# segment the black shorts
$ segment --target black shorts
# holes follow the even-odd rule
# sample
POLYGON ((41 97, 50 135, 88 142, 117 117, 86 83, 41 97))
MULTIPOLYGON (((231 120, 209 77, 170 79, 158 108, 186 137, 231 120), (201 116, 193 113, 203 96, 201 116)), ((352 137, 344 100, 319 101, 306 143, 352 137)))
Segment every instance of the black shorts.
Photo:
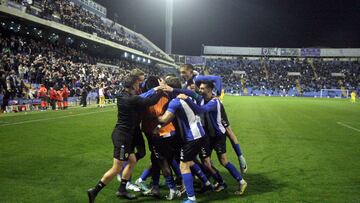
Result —
POLYGON ((211 156, 212 148, 211 150, 210 141, 210 136, 206 136, 204 138, 205 140, 204 144, 201 148, 199 155, 200 160, 201 159, 204 159, 211 156))
POLYGON ((205 137, 206 139, 204 146, 202 147, 199 155, 201 159, 203 159, 211 156, 212 150, 215 150, 218 156, 219 155, 226 153, 226 136, 224 133, 224 135, 212 137, 208 136, 205 137))
POLYGON ((156 158, 160 160, 170 160, 174 159, 174 158, 179 151, 180 147, 177 141, 175 136, 170 136, 172 137, 162 138, 158 138, 152 139, 152 151, 156 158))
POLYGON ((134 145, 133 140, 134 140, 132 136, 122 132, 116 128, 115 128, 112 133, 112 142, 113 140, 114 150, 113 157, 121 161, 127 161, 129 157, 130 154, 134 153, 134 145))
POLYGON ((200 152, 203 146, 205 145, 206 141, 205 137, 204 137, 188 142, 187 142, 181 147, 180 156, 180 160, 183 162, 193 161, 200 152))
POLYGON ((218 155, 220 155, 226 153, 226 136, 224 133, 223 135, 212 137, 210 137, 210 143, 211 149, 215 150, 218 155))
POLYGON ((134 149, 136 147, 138 151, 140 150, 145 151, 145 143, 142 133, 140 129, 140 127, 137 127, 134 132, 133 137, 133 145, 134 149))

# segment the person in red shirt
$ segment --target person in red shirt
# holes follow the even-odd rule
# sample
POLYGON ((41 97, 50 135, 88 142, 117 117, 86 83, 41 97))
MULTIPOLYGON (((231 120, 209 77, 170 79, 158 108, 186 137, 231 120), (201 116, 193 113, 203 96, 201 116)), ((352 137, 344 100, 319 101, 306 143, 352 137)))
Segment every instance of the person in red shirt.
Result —
POLYGON ((41 109, 42 111, 46 110, 47 104, 47 96, 48 98, 47 91, 47 87, 46 89, 45 85, 41 84, 40 87, 39 91, 38 92, 38 98, 42 99, 41 100, 41 109))
POLYGON ((68 99, 70 92, 68 88, 67 89, 66 85, 63 85, 62 98, 63 96, 63 109, 67 109, 68 107, 68 99))
POLYGON ((63 96, 62 98, 63 93, 62 89, 61 89, 57 91, 57 103, 58 109, 63 109, 63 104, 62 106, 63 102, 63 96))
POLYGON ((52 109, 52 110, 56 110, 56 109, 57 93, 55 89, 52 87, 50 87, 50 101, 52 109))

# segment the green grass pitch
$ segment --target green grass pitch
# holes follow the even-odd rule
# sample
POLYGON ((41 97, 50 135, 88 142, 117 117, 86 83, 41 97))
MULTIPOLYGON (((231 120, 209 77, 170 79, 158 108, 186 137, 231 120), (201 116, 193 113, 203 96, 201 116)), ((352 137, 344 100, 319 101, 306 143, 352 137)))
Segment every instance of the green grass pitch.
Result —
MULTIPOLYGON (((224 102, 232 127, 239 139, 249 166, 249 171, 244 177, 248 182, 247 193, 242 197, 233 195, 237 187, 236 183, 214 157, 214 161, 228 184, 228 189, 220 193, 207 193, 196 197, 201 202, 360 202, 360 103, 352 104, 347 100, 332 99, 262 97, 236 97, 226 96, 224 102)), ((87 202, 86 190, 95 185, 101 176, 112 165, 112 144, 110 136, 116 120, 116 107, 110 106, 104 109, 92 108, 76 108, 65 111, 10 114, 0 116, 0 202, 87 202)), ((99 194, 96 202, 126 202, 116 198, 114 194, 118 185, 116 179, 99 194)), ((143 168, 147 166, 149 161, 148 156, 139 162, 134 173, 134 179, 138 177, 143 168)), ((231 161, 238 167, 238 161, 228 140, 228 153, 231 161)), ((147 197, 141 197, 131 202, 163 202, 147 197)), ((162 196, 167 193, 163 189, 162 196)))

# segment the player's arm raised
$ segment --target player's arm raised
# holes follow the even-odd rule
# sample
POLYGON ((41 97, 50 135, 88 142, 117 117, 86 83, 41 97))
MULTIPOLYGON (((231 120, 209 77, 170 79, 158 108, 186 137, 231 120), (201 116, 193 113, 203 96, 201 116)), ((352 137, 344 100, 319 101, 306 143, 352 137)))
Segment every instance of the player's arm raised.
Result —
POLYGON ((207 112, 216 111, 217 109, 217 101, 213 99, 211 100, 206 104, 201 106, 193 102, 189 97, 185 96, 182 94, 181 94, 177 97, 184 100, 196 114, 206 113, 207 112))

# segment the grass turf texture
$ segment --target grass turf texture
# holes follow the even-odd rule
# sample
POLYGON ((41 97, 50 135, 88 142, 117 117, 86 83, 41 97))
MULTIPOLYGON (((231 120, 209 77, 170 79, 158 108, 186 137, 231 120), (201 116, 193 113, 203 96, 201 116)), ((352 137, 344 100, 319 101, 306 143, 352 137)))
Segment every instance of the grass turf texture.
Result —
MULTIPOLYGON (((207 193, 196 197, 201 202, 311 202, 360 202, 360 132, 355 130, 360 128, 360 104, 351 104, 348 100, 265 97, 236 97, 226 96, 224 103, 233 129, 239 138, 249 166, 249 172, 244 176, 248 183, 248 189, 245 196, 241 197, 233 195, 238 186, 226 170, 219 165, 213 154, 213 158, 229 186, 226 191, 219 193, 207 193), (340 125, 338 121, 348 126, 340 125)), ((112 165, 112 144, 110 136, 116 120, 116 108, 112 106, 104 109, 92 108, 85 109, 79 108, 65 111, 25 113, 0 115, 0 202, 87 202, 86 190, 95 185, 101 176, 112 165)), ((127 202, 116 198, 114 194, 119 184, 115 179, 98 195, 97 202, 127 202)), ((148 164, 148 153, 146 158, 139 162, 134 173, 134 181, 148 164)), ((239 166, 234 152, 228 140, 228 155, 235 166, 239 166)), ((163 202, 149 197, 141 197, 131 202, 163 202)), ((166 194, 168 190, 162 190, 162 196, 166 194)))

